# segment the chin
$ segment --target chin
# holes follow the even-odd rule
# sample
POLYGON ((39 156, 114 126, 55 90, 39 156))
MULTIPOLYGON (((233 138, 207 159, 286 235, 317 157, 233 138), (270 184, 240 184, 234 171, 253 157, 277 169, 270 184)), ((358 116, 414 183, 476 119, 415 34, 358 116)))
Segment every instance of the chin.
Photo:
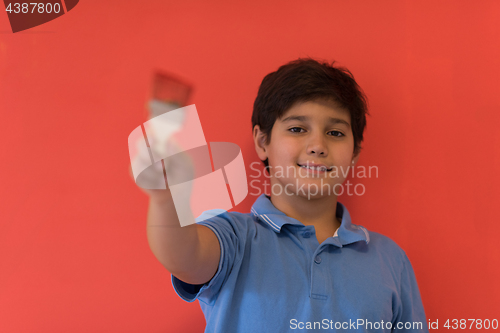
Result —
POLYGON ((316 199, 328 197, 335 197, 334 188, 335 183, 327 183, 323 180, 316 178, 317 179, 300 178, 296 178, 286 183, 282 183, 281 186, 282 190, 280 194, 283 195, 297 196, 306 198, 311 199, 316 199))

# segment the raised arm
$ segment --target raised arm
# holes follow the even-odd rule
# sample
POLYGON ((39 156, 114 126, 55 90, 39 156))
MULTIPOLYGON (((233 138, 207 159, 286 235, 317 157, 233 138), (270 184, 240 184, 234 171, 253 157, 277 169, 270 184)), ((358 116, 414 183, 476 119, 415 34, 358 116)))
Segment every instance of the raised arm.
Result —
MULTIPOLYGON (((140 188, 150 197, 147 221, 147 238, 152 252, 164 267, 177 278, 187 283, 194 284, 202 284, 209 281, 216 273, 220 257, 220 246, 216 235, 207 227, 195 224, 182 227, 179 221, 170 189, 150 189, 159 188, 158 184, 166 184, 164 176, 163 164, 156 164, 146 170, 149 172, 141 174, 142 179, 140 188)), ((170 141, 169 151, 177 153, 175 159, 170 158, 166 160, 167 175, 172 182, 178 179, 192 179, 194 172, 193 160, 172 141, 170 141)), ((140 146, 138 153, 132 163, 143 166, 150 164, 150 156, 145 146, 140 146)), ((183 194, 186 203, 185 207, 189 207, 190 192, 186 190, 183 194)), ((132 169, 129 169, 132 177, 132 169)))

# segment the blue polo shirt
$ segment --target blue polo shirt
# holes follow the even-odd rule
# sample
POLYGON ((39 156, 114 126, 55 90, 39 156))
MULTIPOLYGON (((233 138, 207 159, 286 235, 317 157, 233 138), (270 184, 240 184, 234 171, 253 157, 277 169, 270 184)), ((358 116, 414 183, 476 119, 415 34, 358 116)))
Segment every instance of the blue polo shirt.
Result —
POLYGON ((277 209, 266 195, 262 194, 255 202, 250 213, 226 212, 219 210, 206 211, 198 219, 198 223, 209 227, 217 236, 221 249, 220 262, 215 276, 205 285, 193 285, 185 283, 172 276, 173 287, 181 298, 189 302, 198 300, 206 319, 206 332, 313 332, 428 332, 425 315, 413 269, 405 253, 397 244, 387 237, 351 223, 351 218, 345 206, 337 202, 336 212, 341 222, 340 228, 320 245, 316 239, 314 225, 306 226, 277 209))

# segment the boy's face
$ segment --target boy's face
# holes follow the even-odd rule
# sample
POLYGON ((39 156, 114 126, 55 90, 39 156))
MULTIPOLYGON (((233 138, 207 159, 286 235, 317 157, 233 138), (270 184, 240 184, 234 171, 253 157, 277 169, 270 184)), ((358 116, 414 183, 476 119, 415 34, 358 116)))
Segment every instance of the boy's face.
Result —
POLYGON ((290 109, 286 111, 282 118, 276 120, 271 132, 271 139, 268 145, 264 141, 265 137, 257 124, 254 129, 254 139, 258 155, 261 160, 268 159, 272 194, 295 195, 310 197, 323 197, 342 192, 340 186, 346 178, 350 166, 354 166, 359 156, 353 156, 354 140, 351 128, 349 112, 341 108, 334 102, 330 100, 318 99, 318 100, 296 103, 290 109))

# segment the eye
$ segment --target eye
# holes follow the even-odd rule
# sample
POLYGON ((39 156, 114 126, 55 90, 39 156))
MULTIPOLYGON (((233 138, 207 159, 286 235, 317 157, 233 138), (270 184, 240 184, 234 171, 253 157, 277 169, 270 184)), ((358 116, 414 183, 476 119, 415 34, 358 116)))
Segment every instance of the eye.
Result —
POLYGON ((345 136, 342 132, 336 131, 331 131, 327 133, 334 133, 331 135, 337 137, 341 137, 345 136))
POLYGON ((293 127, 289 129, 290 132, 295 133, 300 133, 301 131, 305 131, 302 128, 298 127, 293 127))

